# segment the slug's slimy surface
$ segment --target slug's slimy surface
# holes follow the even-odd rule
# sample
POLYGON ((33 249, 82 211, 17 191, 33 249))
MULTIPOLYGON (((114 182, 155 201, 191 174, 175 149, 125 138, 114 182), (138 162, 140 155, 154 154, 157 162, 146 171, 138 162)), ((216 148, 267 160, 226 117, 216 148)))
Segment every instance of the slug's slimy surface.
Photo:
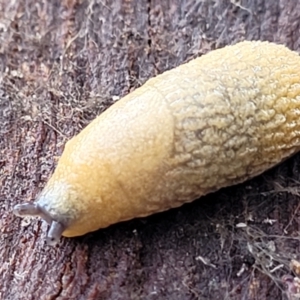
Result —
POLYGON ((48 238, 57 240, 61 233, 65 236, 76 236, 105 227, 117 222, 144 216, 178 206, 226 186, 236 184, 261 173, 300 150, 300 58, 298 54, 282 46, 266 42, 242 42, 210 53, 149 80, 142 86, 113 105, 92 122, 79 134, 68 142, 53 175, 50 179, 35 205, 30 204, 16 205, 15 212, 19 215, 40 215, 52 224, 48 238))

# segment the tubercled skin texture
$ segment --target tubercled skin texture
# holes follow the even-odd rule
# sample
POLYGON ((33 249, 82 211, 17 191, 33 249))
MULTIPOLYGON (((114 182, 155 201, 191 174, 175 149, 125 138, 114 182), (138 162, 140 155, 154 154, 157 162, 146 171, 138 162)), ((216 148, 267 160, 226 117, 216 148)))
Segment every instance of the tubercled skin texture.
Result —
POLYGON ((19 215, 44 215, 53 226, 51 233, 57 240, 61 234, 68 237, 81 235, 110 225, 117 222, 148 215, 182 205, 221 188, 242 182, 265 171, 298 151, 300 147, 300 59, 299 55, 283 46, 267 42, 243 42, 214 51, 149 80, 141 87, 118 101, 93 121, 80 133, 68 142, 53 175, 37 200, 38 211, 19 205, 14 210, 19 215))

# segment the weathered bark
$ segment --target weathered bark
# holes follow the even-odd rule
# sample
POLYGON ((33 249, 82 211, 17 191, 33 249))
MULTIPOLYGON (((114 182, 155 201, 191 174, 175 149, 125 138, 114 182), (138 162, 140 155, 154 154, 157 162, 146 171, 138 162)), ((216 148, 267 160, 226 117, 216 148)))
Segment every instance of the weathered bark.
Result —
POLYGON ((285 44, 292 49, 300 51, 300 2, 293 0, 258 0, 232 1, 158 0, 96 1, 68 0, 62 1, 0 0, 0 21, 0 212, 1 216, 0 259, 0 299, 9 299, 286 299, 283 285, 280 281, 282 275, 291 273, 289 265, 292 258, 299 259, 299 214, 298 207, 299 155, 259 177, 242 185, 224 189, 183 207, 142 219, 126 222, 79 238, 63 239, 56 248, 44 244, 47 226, 38 219, 19 219, 12 215, 12 207, 17 203, 34 200, 51 174, 67 140, 78 132, 98 114, 115 101, 115 97, 126 94, 153 76, 212 49, 246 39, 261 39, 285 44), (240 228, 241 223, 248 226, 240 228))

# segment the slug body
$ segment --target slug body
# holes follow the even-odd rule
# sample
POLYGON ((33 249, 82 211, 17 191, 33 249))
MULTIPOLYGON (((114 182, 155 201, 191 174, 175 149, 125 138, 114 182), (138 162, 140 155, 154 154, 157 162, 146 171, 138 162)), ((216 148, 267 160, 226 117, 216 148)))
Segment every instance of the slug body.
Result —
POLYGON ((256 42, 243 42, 214 51, 149 80, 141 87, 118 101, 87 126, 83 131, 68 142, 53 175, 42 192, 36 204, 23 204, 15 206, 15 213, 19 215, 39 215, 52 224, 48 236, 50 240, 57 240, 61 234, 68 237, 81 235, 110 225, 117 222, 145 216, 179 206, 221 188, 239 183, 257 175, 300 150, 300 58, 298 54, 282 46, 266 42, 256 42))

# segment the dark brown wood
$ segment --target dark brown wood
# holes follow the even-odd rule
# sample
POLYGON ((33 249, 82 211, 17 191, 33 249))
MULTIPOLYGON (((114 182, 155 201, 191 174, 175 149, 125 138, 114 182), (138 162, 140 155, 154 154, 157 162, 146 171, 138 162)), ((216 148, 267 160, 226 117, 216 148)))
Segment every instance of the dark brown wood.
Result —
POLYGON ((300 51, 300 2, 293 0, 203 0, 151 0, 109 0, 20 1, 0 0, 0 7, 0 244, 0 299, 242 299, 288 299, 281 277, 291 273, 290 264, 292 259, 299 259, 299 155, 250 182, 222 190, 183 207, 142 219, 126 222, 79 238, 63 239, 56 248, 44 244, 47 226, 38 219, 20 219, 13 216, 12 209, 15 204, 34 200, 53 171, 66 141, 77 133, 97 115, 114 102, 118 96, 123 96, 153 76, 213 49, 245 39, 251 40, 260 39, 286 44, 289 48, 300 51))

